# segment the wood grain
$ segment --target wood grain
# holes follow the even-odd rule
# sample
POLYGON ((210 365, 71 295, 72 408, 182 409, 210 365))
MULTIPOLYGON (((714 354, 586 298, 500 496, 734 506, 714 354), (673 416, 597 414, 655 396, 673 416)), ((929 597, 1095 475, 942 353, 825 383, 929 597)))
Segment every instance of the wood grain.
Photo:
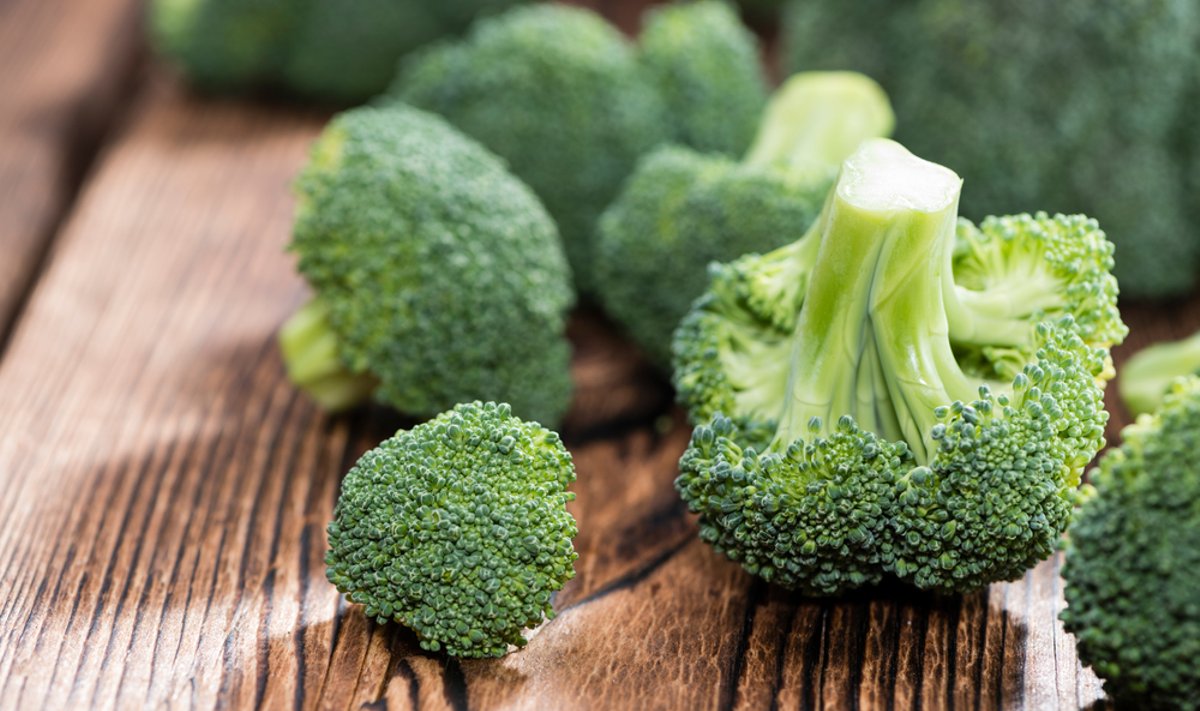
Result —
MULTIPOLYGON (((571 322, 577 395, 563 430, 580 472, 572 510, 579 522, 577 577, 556 597, 557 618, 533 632, 528 649, 500 660, 460 662, 420 651, 409 631, 368 621, 324 580, 325 532, 341 476, 361 453, 409 422, 377 407, 330 419, 287 384, 274 344, 274 331, 307 294, 284 250, 291 218, 290 182, 327 115, 290 106, 198 99, 157 80, 144 90, 73 205, 0 364, 0 708, 586 709, 591 708, 736 709, 1074 709, 1104 706, 1098 680, 1078 664, 1072 641, 1056 620, 1062 599, 1057 556, 1018 581, 964 597, 938 597, 891 585, 832 600, 804 598, 755 580, 704 545, 671 483, 689 431, 663 379, 597 313, 581 312, 571 322)), ((1133 331, 1117 362, 1144 344, 1200 330, 1200 298, 1166 306, 1129 305, 1124 311, 1133 331)), ((1114 399, 1110 435, 1128 420, 1114 399)))
POLYGON ((0 134, 0 313, 0 344, 56 227, 131 84, 140 46, 136 0, 9 0, 0 4, 0 134))

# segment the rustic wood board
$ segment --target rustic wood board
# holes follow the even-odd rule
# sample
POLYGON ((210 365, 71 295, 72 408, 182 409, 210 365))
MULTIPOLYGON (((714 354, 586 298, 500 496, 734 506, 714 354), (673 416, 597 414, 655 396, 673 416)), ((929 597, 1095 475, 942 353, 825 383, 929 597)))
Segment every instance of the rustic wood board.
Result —
MULTIPOLYGON (((689 432, 662 379, 596 313, 582 313, 571 324, 577 397, 563 429, 580 471, 572 510, 580 522, 578 575, 556 599, 559 617, 535 632, 528 649, 501 660, 460 662, 421 652, 406 630, 370 623, 323 579, 324 532, 342 474, 360 453, 408 422, 377 408, 329 419, 286 383, 274 343, 275 329, 307 294, 284 250, 291 217, 290 181, 327 114, 284 105, 197 99, 160 80, 143 90, 126 124, 111 140, 68 215, 0 362, 0 704, 0 708, 500 708, 1080 708, 1102 705, 1099 683, 1076 659, 1073 642, 1056 620, 1062 601, 1057 557, 1018 581, 969 596, 940 598, 901 588, 870 590, 836 600, 809 600, 754 580, 701 543, 671 484, 689 432)), ((1200 329, 1200 302, 1125 310, 1134 332, 1117 360, 1143 344, 1200 329)))
POLYGON ((0 241, 0 344, 56 225, 130 86, 140 47, 136 0, 10 0, 0 3, 0 141, 0 241))

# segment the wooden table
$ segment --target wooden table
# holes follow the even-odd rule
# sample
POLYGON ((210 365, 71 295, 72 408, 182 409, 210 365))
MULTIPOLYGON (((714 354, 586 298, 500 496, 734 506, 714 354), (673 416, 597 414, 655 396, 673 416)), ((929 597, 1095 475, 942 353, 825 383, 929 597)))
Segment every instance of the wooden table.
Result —
MULTIPOLYGON (((189 707, 509 709, 514 708, 1082 708, 1103 696, 1056 619, 1063 601, 1056 557, 1018 581, 969 596, 940 598, 897 587, 830 600, 805 599, 757 581, 704 545, 671 484, 689 433, 665 383, 594 313, 579 313, 571 325, 578 395, 563 431, 578 464, 578 575, 557 597, 558 618, 537 631, 527 649, 498 661, 457 661, 421 652, 405 629, 371 623, 339 597, 323 576, 324 533, 342 475, 359 454, 407 423, 380 409, 327 418, 287 383, 275 345, 276 328, 307 294, 285 252, 292 210, 289 183, 328 114, 292 105, 192 97, 140 47, 135 0, 10 0, 0 5, 0 398, 0 707, 26 709, 189 707)), ((1200 308, 1195 303, 1127 309, 1134 334, 1117 359, 1144 343, 1200 328, 1200 308)), ((611 2, 601 7, 629 27, 638 4, 611 2)), ((1117 408, 1112 433, 1126 418, 1117 408)))

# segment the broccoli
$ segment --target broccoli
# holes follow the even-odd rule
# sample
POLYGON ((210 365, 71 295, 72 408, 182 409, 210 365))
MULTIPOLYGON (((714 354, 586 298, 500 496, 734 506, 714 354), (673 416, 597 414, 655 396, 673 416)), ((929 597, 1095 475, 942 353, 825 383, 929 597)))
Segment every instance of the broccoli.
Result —
POLYGON ((1130 358, 1120 369, 1117 385, 1122 401, 1133 415, 1153 412, 1159 408, 1173 380, 1181 376, 1200 373, 1200 332, 1177 342, 1158 343, 1143 349, 1130 358))
POLYGON ((1145 415, 1123 430, 1123 446, 1109 451, 1089 476, 1097 494, 1085 502, 1070 528, 1064 569, 1066 608, 1061 615, 1067 630, 1075 635, 1080 659, 1102 677, 1108 695, 1132 708, 1200 710, 1200 548, 1200 471, 1195 464, 1200 447, 1200 379, 1190 376, 1177 382, 1157 415, 1145 415))
POLYGON ((890 139, 870 139, 847 160, 819 218, 800 240, 769 253, 714 267, 711 286, 680 325, 674 344, 676 386, 697 427, 680 465, 677 489, 700 520, 702 538, 761 578, 812 594, 832 594, 894 576, 921 588, 957 592, 1016 577, 1052 553, 1074 507, 1081 471, 1104 443, 1103 382, 1113 375, 1107 348, 1127 333, 1117 310, 1111 245, 1094 221, 1082 216, 1021 215, 989 218, 978 226, 956 219, 961 180, 952 171, 914 156, 890 139))
POLYGON ((644 157, 612 206, 602 215, 597 236, 596 257, 597 292, 607 311, 620 322, 653 361, 665 367, 670 361, 671 332, 707 283, 706 268, 711 261, 727 261, 745 253, 766 251, 789 241, 797 231, 805 230, 819 211, 840 164, 865 138, 888 135, 894 122, 887 98, 872 80, 854 73, 810 73, 794 76, 777 91, 763 117, 756 142, 741 162, 676 146, 664 146, 644 157))
POLYGON ((505 399, 520 416, 555 423, 567 407, 571 387, 568 369, 569 346, 564 337, 566 312, 573 303, 569 271, 552 221, 531 191, 507 171, 500 160, 438 118, 407 106, 353 109, 336 117, 313 146, 311 159, 297 181, 299 199, 291 248, 299 255, 299 268, 317 295, 285 325, 280 338, 290 377, 329 410, 339 410, 356 404, 372 391, 377 399, 413 415, 431 415, 456 403, 477 398, 505 399))
POLYGON ((429 48, 404 61, 390 92, 391 97, 438 113, 507 160, 513 171, 533 188, 556 220, 580 291, 590 291, 591 242, 596 218, 614 195, 639 155, 667 137, 662 101, 639 65, 634 49, 613 26, 589 10, 550 4, 518 8, 476 24, 466 39, 429 48))
POLYGON ((574 576, 576 522, 564 506, 575 497, 566 487, 576 479, 572 459, 556 433, 513 416, 507 404, 473 402, 459 405, 430 421, 397 434, 363 456, 345 477, 328 532, 327 577, 352 602, 365 605, 365 614, 381 623, 393 620, 416 631, 422 648, 461 657, 498 657, 526 643, 521 631, 555 615, 550 596, 574 576))
POLYGON ((784 32, 791 70, 846 69, 861 71, 879 80, 896 102, 899 140, 930 159, 952 165, 972 188, 963 203, 963 213, 972 216, 1009 212, 1035 202, 1054 211, 1089 213, 1101 221, 1116 245, 1115 271, 1125 295, 1154 298, 1185 293, 1195 284, 1200 248, 1194 225, 1199 215, 1186 172, 1192 164, 1180 146, 1180 135, 1197 134, 1189 92, 1194 90, 1200 34, 1200 5, 1190 0, 1015 0, 983 3, 972 0, 858 0, 792 0, 787 8, 784 32))
POLYGON ((767 81, 760 60, 756 38, 740 22, 734 8, 720 0, 702 0, 693 3, 669 5, 647 12, 639 39, 640 59, 663 98, 674 129, 672 140, 695 149, 738 155, 746 150, 753 139, 759 117, 767 99, 767 81))
POLYGON ((400 57, 415 48, 465 28, 476 14, 512 5, 516 0, 363 0, 352 3, 323 0, 152 0, 149 6, 149 27, 158 49, 177 61, 195 84, 211 90, 237 90, 263 85, 281 86, 296 94, 346 102, 363 100, 385 88, 400 57))

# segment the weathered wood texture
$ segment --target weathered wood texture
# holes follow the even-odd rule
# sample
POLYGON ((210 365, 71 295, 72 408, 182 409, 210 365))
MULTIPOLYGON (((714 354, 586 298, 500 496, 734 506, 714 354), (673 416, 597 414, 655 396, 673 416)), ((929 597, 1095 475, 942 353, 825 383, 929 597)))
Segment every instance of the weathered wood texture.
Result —
MULTIPOLYGON (((1085 708, 1102 697, 1097 679, 1078 665, 1072 642, 1055 619, 1062 603, 1056 558, 1019 581, 965 597, 937 598, 901 588, 876 589, 837 600, 807 600, 754 580, 696 539, 695 526, 671 486, 689 432, 661 380, 596 314, 582 314, 571 325, 578 395, 564 429, 580 473, 572 510, 580 522, 578 575, 555 600, 560 616, 535 632, 527 649, 502 660, 459 662, 421 652, 403 628, 375 625, 341 600, 322 575, 325 535, 340 477, 359 454, 406 423, 379 409, 328 419, 287 383, 274 345, 275 330, 306 294, 284 249, 291 217, 290 182, 326 115, 286 106, 194 99, 162 81, 147 89, 87 182, 60 233, 0 366, 0 708, 420 708, 425 709, 724 708, 1085 708)), ((1146 343, 1200 329, 1200 301, 1166 307, 1133 307, 1126 311, 1134 332, 1117 359, 1146 343)))
POLYGON ((0 344, 56 225, 130 84, 140 45, 136 0, 10 0, 0 3, 0 175, 0 298, 0 344))

